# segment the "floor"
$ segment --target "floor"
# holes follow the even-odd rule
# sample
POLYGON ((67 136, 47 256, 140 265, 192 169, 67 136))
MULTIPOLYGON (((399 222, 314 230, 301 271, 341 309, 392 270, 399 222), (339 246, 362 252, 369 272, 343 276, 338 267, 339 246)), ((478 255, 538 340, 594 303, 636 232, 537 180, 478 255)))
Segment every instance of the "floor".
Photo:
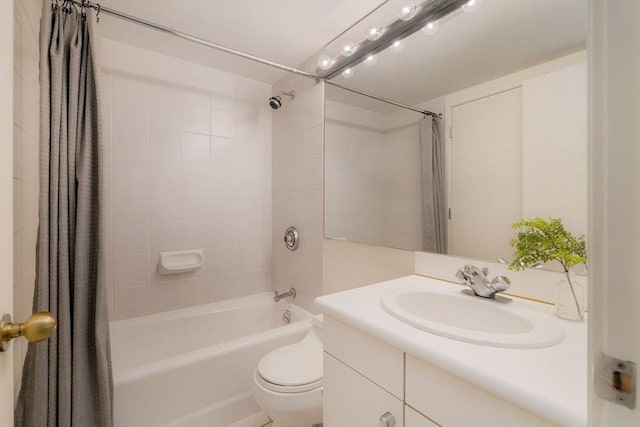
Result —
POLYGON ((272 422, 263 412, 259 412, 247 418, 238 421, 233 423, 228 427, 267 427, 271 426, 272 422))
MULTIPOLYGON (((230 427, 270 427, 272 424, 272 422, 267 415, 262 412, 259 412, 247 418, 238 421, 228 426, 230 427)), ((321 423, 318 427, 322 427, 321 423)))

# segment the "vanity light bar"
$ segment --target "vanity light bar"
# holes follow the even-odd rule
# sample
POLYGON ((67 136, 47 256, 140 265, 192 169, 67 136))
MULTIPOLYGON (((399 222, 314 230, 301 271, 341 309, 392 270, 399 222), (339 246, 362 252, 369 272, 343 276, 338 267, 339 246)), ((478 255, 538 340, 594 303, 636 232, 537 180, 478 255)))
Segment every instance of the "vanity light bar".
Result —
POLYGON ((427 23, 437 20, 455 11, 470 1, 468 0, 434 0, 426 2, 420 6, 415 16, 411 19, 407 21, 399 19, 395 21, 386 27, 383 33, 378 39, 374 40, 364 39, 357 47, 356 51, 351 55, 347 57, 343 56, 339 56, 334 64, 327 70, 317 69, 317 73, 319 77, 328 80, 340 75, 345 69, 353 67, 366 59, 368 56, 376 54, 391 46, 395 42, 405 38, 417 31, 422 29, 427 23))

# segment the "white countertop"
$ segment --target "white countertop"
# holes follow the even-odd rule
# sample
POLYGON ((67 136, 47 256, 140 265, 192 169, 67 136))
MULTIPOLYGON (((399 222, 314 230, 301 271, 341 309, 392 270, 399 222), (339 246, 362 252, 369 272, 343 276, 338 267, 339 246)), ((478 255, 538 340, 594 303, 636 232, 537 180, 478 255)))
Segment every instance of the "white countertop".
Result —
MULTIPOLYGON (((587 331, 586 322, 574 322, 557 319, 564 332, 565 338, 561 343, 551 347, 532 349, 508 349, 467 343, 426 332, 406 324, 387 313, 381 306, 380 300, 383 293, 393 287, 402 286, 448 287, 460 285, 420 276, 408 276, 402 278, 324 296, 316 299, 315 306, 324 313, 373 336, 409 354, 468 382, 559 426, 574 427, 583 427, 587 425, 587 331)), ((525 305, 528 309, 547 313, 555 318, 553 306, 515 298, 514 304, 525 305)))

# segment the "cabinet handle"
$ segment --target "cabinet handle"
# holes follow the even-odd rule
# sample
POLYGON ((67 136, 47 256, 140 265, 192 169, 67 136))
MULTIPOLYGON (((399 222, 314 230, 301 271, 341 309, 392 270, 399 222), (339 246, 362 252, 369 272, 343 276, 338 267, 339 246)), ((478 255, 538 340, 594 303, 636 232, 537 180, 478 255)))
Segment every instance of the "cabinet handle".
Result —
POLYGON ((380 427, 394 427, 396 423, 395 417, 389 412, 385 412, 380 418, 380 427))

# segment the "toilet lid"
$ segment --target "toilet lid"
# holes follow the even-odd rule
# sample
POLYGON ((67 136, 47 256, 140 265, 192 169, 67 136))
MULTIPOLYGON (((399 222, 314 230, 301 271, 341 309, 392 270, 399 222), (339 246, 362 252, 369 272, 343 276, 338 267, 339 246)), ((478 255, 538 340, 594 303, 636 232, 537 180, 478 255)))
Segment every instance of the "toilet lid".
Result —
POLYGON ((316 340, 304 340, 299 343, 282 347, 275 350, 266 355, 258 364, 257 371, 260 377, 269 383, 279 386, 290 387, 313 384, 317 386, 321 384, 323 373, 323 348, 321 343, 316 340))

